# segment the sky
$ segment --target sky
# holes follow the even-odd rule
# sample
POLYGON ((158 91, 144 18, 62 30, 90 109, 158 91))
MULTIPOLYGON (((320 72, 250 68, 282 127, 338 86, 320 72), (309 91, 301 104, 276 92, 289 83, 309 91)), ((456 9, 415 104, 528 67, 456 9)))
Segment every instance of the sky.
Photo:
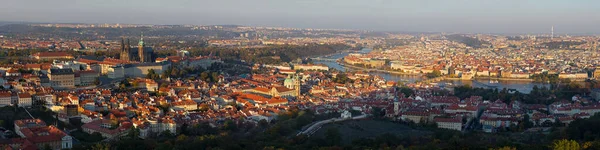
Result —
POLYGON ((1 0, 0 5, 0 21, 48 22, 53 23, 116 23, 139 24, 158 24, 233 25, 283 27, 332 29, 354 29, 384 31, 426 32, 490 33, 549 33, 553 25, 556 34, 593 34, 600 33, 600 0, 594 0, 1 0))

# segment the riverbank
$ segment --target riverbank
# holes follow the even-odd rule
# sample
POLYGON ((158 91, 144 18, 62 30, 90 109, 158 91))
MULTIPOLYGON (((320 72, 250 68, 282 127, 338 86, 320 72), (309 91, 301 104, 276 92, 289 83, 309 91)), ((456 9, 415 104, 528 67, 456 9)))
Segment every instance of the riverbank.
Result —
MULTIPOLYGON (((520 79, 500 78, 482 77, 478 77, 471 79, 454 78, 450 78, 446 77, 446 79, 442 81, 431 82, 434 83, 450 83, 453 85, 472 85, 473 87, 488 88, 492 88, 486 85, 474 83, 474 80, 479 80, 484 83, 487 83, 482 80, 498 80, 499 82, 489 83, 497 89, 501 89, 505 88, 510 89, 515 89, 523 93, 529 93, 534 86, 543 87, 541 86, 550 87, 550 84, 546 83, 538 83, 534 82, 529 79, 520 79)), ((350 71, 354 70, 358 71, 362 70, 371 75, 381 76, 388 81, 392 81, 408 83, 415 83, 420 81, 427 80, 422 74, 405 73, 397 71, 367 69, 362 67, 349 65, 344 63, 340 61, 315 61, 314 64, 322 64, 334 69, 342 71, 350 71)), ((329 59, 341 59, 349 53, 341 53, 343 54, 334 55, 325 58, 329 59)), ((366 49, 362 52, 367 52, 370 50, 366 49)))
MULTIPOLYGON (((402 75, 418 76, 422 76, 424 74, 420 73, 408 73, 396 71, 382 70, 381 69, 369 68, 360 67, 345 63, 346 62, 336 62, 342 66, 351 68, 359 70, 370 71, 380 72, 393 74, 402 75)), ((509 81, 522 81, 531 82, 535 81, 533 79, 515 78, 511 78, 491 77, 473 77, 472 79, 454 78, 449 78, 449 77, 444 80, 490 80, 509 81)))

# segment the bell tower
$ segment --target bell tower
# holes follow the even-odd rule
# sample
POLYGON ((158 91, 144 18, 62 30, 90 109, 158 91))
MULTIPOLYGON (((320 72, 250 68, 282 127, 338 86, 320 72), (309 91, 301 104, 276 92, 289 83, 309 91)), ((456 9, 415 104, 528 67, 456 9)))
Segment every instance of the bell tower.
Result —
POLYGON ((140 40, 138 44, 138 50, 139 60, 140 62, 144 62, 146 61, 144 55, 144 49, 145 45, 143 39, 143 34, 142 32, 140 40))
POLYGON ((300 80, 298 75, 295 75, 294 79, 293 83, 294 81, 294 88, 296 96, 300 96, 301 94, 301 85, 300 80))

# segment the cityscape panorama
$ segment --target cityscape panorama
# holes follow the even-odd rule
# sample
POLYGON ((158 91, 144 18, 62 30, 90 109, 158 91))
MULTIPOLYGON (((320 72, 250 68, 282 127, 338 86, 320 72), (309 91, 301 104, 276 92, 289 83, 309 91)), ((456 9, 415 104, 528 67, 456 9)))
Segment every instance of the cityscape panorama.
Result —
POLYGON ((526 0, 207 0, 121 0, 1 0, 0 5, 0 149, 22 150, 196 150, 375 150, 599 150, 600 143, 600 1, 526 0))

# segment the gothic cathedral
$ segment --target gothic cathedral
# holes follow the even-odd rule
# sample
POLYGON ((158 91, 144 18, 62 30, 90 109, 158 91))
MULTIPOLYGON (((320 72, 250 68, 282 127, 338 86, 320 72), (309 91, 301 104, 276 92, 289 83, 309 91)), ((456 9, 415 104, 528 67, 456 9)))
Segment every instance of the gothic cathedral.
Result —
POLYGON ((127 44, 125 44, 125 40, 123 39, 121 40, 121 44, 120 59, 126 61, 137 61, 141 63, 148 62, 154 62, 154 56, 153 49, 150 47, 146 47, 146 46, 143 40, 143 35, 142 35, 138 44, 137 51, 132 51, 132 48, 129 39, 127 39, 127 44))

